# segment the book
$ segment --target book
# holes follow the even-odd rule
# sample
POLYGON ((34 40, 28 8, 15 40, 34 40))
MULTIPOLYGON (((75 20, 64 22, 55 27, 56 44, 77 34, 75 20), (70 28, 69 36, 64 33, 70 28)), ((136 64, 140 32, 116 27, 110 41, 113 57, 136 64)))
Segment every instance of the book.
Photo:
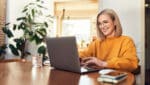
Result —
POLYGON ((127 76, 127 73, 126 72, 115 71, 115 70, 108 73, 104 74, 103 74, 99 77, 105 78, 118 79, 123 78, 121 77, 127 76))
POLYGON ((100 77, 97 79, 98 81, 103 82, 114 83, 118 83, 126 79, 127 77, 128 76, 124 76, 124 77, 117 79, 106 78, 100 77))
MULTIPOLYGON (((111 70, 108 71, 108 69, 106 73, 106 69, 105 71, 104 69, 103 74, 101 74, 99 78, 98 77, 98 81, 103 82, 116 83, 118 83, 126 79, 127 78, 127 74, 128 73, 124 72, 113 70, 109 71, 111 70)), ((99 72, 101 73, 103 72, 99 72)))

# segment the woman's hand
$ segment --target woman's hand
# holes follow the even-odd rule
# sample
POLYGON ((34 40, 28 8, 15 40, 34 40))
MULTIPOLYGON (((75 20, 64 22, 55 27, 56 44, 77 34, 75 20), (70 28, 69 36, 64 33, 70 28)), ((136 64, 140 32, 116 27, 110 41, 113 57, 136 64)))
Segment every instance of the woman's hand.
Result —
POLYGON ((103 61, 100 61, 102 60, 95 58, 97 57, 85 57, 87 58, 82 58, 81 63, 82 66, 88 66, 94 68, 103 68, 107 66, 107 62, 103 61))

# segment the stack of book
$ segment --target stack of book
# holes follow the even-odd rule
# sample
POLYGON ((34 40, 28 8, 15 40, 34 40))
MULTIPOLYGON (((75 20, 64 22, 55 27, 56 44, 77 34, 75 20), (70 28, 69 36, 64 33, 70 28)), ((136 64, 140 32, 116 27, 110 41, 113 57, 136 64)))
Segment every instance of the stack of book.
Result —
POLYGON ((100 74, 100 77, 98 77, 98 81, 103 82, 116 83, 118 83, 126 79, 127 78, 127 74, 128 73, 119 71, 113 70, 104 74, 100 74))

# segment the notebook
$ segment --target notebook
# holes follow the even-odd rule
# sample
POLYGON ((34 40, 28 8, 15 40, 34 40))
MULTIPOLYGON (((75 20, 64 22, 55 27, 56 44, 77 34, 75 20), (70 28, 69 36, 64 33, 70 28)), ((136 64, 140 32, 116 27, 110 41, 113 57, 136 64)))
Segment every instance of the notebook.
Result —
POLYGON ((49 57, 51 66, 57 69, 68 71, 79 73, 85 73, 98 71, 101 69, 95 69, 86 67, 85 69, 85 67, 81 67, 80 64, 77 48, 76 39, 75 37, 56 37, 58 38, 54 37, 56 38, 47 38, 46 41, 48 52, 49 57))

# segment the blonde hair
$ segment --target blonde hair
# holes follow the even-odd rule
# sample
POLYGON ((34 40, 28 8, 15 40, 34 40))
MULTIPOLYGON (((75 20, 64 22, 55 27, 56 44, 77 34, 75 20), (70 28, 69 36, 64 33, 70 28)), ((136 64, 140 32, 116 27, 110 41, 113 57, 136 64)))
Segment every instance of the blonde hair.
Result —
POLYGON ((102 32, 99 27, 98 20, 99 16, 103 14, 105 14, 109 15, 112 20, 115 24, 116 25, 115 28, 115 36, 118 37, 122 35, 122 27, 118 16, 114 10, 110 9, 105 9, 101 11, 97 16, 97 23, 96 23, 98 35, 100 38, 101 39, 103 40, 106 39, 106 38, 102 32))

